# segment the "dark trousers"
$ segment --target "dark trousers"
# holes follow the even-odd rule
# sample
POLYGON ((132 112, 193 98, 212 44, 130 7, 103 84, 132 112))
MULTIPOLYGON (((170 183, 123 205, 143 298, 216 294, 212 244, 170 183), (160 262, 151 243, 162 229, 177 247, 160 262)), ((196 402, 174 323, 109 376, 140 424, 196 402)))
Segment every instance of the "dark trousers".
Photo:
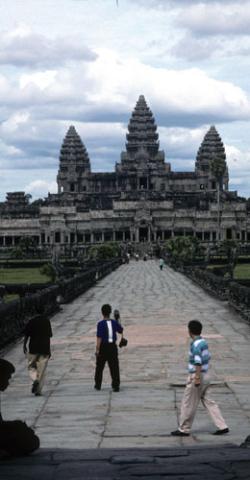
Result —
POLYGON ((106 362, 108 362, 108 364, 112 381, 112 388, 119 388, 120 382, 119 364, 118 355, 118 351, 116 343, 103 343, 101 345, 99 354, 96 359, 95 382, 95 387, 101 388, 103 372, 106 362))

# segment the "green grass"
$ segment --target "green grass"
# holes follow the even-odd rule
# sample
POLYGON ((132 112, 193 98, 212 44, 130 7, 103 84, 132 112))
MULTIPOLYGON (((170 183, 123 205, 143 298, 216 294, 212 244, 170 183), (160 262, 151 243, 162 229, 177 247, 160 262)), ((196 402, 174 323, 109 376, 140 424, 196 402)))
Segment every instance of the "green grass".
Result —
MULTIPOLYGON (((237 264, 234 270, 234 278, 240 280, 250 279, 250 264, 237 264)), ((217 265, 210 265, 206 268, 208 268, 208 270, 215 268, 213 267, 220 268, 224 268, 227 266, 224 264, 219 264, 217 265)))
POLYGON ((235 279, 243 280, 244 279, 250 279, 250 264, 237 264, 234 270, 234 275, 235 279))
POLYGON ((11 283, 25 283, 29 284, 34 283, 46 283, 50 281, 50 280, 47 276, 40 273, 39 268, 7 268, 9 269, 4 268, 0 268, 0 284, 11 283))
POLYGON ((5 303, 8 303, 14 300, 19 299, 19 295, 15 294, 7 294, 9 295, 5 295, 4 298, 5 303))

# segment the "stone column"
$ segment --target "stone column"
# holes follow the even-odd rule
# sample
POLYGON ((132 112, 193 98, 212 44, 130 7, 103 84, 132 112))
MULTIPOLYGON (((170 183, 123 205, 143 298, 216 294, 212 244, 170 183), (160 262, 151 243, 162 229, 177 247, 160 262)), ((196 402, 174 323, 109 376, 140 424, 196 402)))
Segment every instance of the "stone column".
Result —
POLYGON ((138 244, 139 242, 139 228, 137 227, 135 231, 135 240, 138 244))
POLYGON ((94 242, 94 236, 93 232, 91 232, 90 237, 90 243, 93 244, 94 242))

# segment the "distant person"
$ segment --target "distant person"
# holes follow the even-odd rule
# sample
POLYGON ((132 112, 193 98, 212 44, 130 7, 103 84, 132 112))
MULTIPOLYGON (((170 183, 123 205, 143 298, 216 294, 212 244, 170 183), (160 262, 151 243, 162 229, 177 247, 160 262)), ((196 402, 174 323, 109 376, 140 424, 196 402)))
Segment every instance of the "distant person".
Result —
POLYGON ((45 373, 50 356, 51 358, 50 340, 52 336, 52 330, 50 320, 44 313, 44 307, 41 303, 37 308, 37 315, 30 320, 26 326, 24 332, 24 339, 23 350, 25 354, 27 354, 28 362, 28 369, 30 376, 33 381, 32 392, 35 396, 40 396, 41 394, 45 378, 45 373), (27 344, 29 338, 29 352, 27 353, 27 344))
POLYGON ((201 336, 202 328, 202 324, 197 320, 191 320, 188 325, 189 336, 191 337, 191 341, 189 355, 189 364, 188 368, 189 372, 187 382, 182 401, 178 430, 171 432, 171 436, 177 436, 182 437, 189 436, 194 419, 200 400, 208 412, 217 429, 214 433, 214 435, 222 435, 229 432, 229 428, 228 428, 217 404, 212 400, 208 396, 210 381, 208 372, 210 357, 207 341, 201 336))
POLYGON ((114 319, 110 319, 112 309, 109 304, 104 304, 101 309, 103 319, 98 322, 97 327, 96 354, 95 384, 95 390, 101 390, 103 373, 106 362, 108 362, 110 372, 112 381, 112 388, 114 392, 118 392, 120 388, 120 377, 118 353, 118 349, 116 344, 117 338, 117 333, 123 335, 123 328, 119 322, 114 319))
MULTIPOLYGON (((0 413, 0 459, 9 456, 15 456, 26 455, 34 451, 39 448, 40 441, 31 428, 26 425, 26 423, 20 420, 8 421, 3 420, 1 410, 0 413)), ((13 364, 4 359, 0 359, 0 392, 6 390, 9 384, 9 381, 12 375, 15 371, 13 364)))
POLYGON ((159 264, 160 270, 162 270, 164 265, 164 260, 161 258, 160 257, 159 264))

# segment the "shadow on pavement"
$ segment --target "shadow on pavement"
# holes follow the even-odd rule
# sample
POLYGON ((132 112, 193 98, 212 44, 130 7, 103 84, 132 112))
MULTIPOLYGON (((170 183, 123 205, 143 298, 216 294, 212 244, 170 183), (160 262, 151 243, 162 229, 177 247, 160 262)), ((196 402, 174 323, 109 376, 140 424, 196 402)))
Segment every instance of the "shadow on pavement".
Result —
POLYGON ((154 449, 94 449, 90 450, 60 449, 41 449, 32 455, 20 458, 5 459, 0 462, 0 478, 4 480, 92 480, 107 479, 111 480, 144 478, 158 480, 165 478, 172 478, 176 480, 187 479, 220 480, 249 478, 250 464, 250 449, 232 445, 220 446, 205 447, 154 449))

